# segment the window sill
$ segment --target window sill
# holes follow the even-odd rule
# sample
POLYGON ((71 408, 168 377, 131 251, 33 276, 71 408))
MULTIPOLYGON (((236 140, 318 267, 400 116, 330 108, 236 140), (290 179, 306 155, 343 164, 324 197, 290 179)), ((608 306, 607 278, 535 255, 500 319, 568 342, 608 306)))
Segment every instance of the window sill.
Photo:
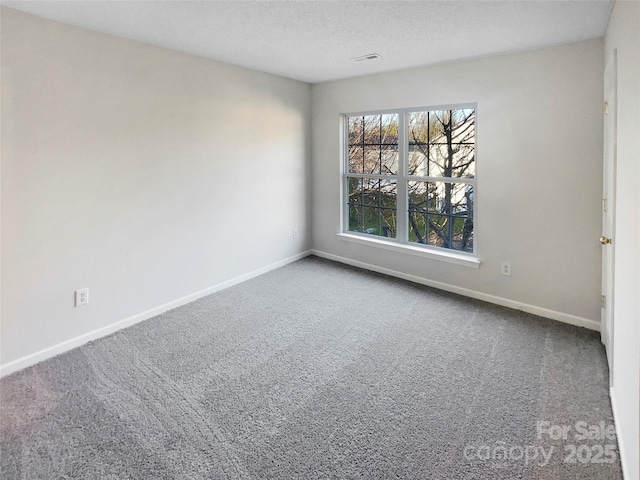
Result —
POLYGON ((346 241, 388 250, 400 253, 418 256, 434 260, 457 264, 473 268, 479 268, 480 262, 476 257, 469 254, 451 252, 425 247, 402 244, 392 241, 381 239, 354 233, 337 233, 339 239, 346 241))

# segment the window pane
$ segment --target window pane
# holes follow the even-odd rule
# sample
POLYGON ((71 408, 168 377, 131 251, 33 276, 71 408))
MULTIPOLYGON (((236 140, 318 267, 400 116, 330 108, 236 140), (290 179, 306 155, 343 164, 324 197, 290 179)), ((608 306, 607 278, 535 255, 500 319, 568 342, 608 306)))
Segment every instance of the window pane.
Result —
POLYGON ((415 210, 409 210, 409 230, 408 234, 409 242, 419 243, 426 244, 426 218, 423 212, 415 210))
POLYGON ((452 109, 439 111, 423 112, 413 112, 409 114, 409 127, 408 132, 409 150, 408 167, 410 175, 423 176, 437 176, 457 178, 473 178, 475 174, 475 158, 474 154, 475 138, 475 109, 452 109))
POLYGON ((380 173, 380 157, 381 153, 379 145, 366 145, 363 147, 364 151, 364 170, 362 173, 376 174, 380 173))
POLYGON ((410 181, 408 185, 409 218, 408 235, 410 242, 421 243, 445 248, 473 252, 473 186, 462 183, 428 182, 410 181))
POLYGON ((473 144, 475 141, 475 109, 454 109, 450 111, 452 127, 452 141, 455 143, 469 143, 473 144))
POLYGON ((364 152, 362 146, 350 146, 348 152, 348 173, 364 173, 364 152))
POLYGON ((396 237, 397 213, 397 185, 395 181, 364 178, 348 178, 349 198, 349 217, 348 222, 349 230, 379 236, 396 237))
POLYGON ((353 205, 349 204, 348 230, 351 231, 358 232, 361 230, 362 220, 361 215, 362 217, 362 207, 357 205, 353 205))
POLYGON ((428 148, 426 144, 418 145, 411 145, 410 143, 408 153, 408 174, 416 176, 430 176, 429 165, 427 161, 428 155, 428 148))
POLYGON ((408 171, 410 175, 429 176, 429 166, 426 160, 429 155, 428 151, 429 125, 429 117, 428 112, 411 112, 408 118, 408 141, 409 145, 408 154, 408 171))
POLYGON ((398 147, 396 143, 396 145, 386 145, 382 147, 381 152, 380 171, 377 173, 383 174, 398 175, 399 157, 398 147))
POLYGON ((451 176, 458 178, 471 178, 475 177, 475 149, 473 145, 458 144, 454 146, 453 151, 454 159, 451 176))
POLYGON ((362 203, 366 205, 380 207, 396 209, 397 203, 397 185, 395 181, 364 178, 366 179, 362 179, 362 203))
POLYGON ((473 222, 471 218, 465 217, 438 215, 428 215, 428 231, 427 240, 429 245, 469 252, 473 252, 473 222))
POLYGON ((364 126, 363 117, 348 117, 349 141, 349 145, 361 145, 363 142, 363 136, 364 126))
POLYGON ((353 173, 387 174, 398 175, 398 114, 386 114, 384 115, 368 115, 348 118, 349 138, 348 149, 349 153, 348 172, 353 173))
POLYGON ((397 175, 399 158, 397 145, 366 145, 363 147, 357 147, 361 149, 358 153, 363 156, 363 165, 361 169, 353 170, 354 173, 377 174, 384 174, 397 175))
POLYGON ((361 198, 363 189, 362 184, 362 179, 356 178, 350 177, 352 178, 347 178, 348 186, 348 204, 363 203, 361 198))
POLYGON ((472 198, 472 187, 466 184, 458 183, 433 182, 425 184, 428 191, 428 196, 427 209, 429 213, 454 214, 467 216, 470 200, 467 196, 467 194, 472 198))
POLYGON ((409 140, 410 144, 415 143, 421 143, 425 144, 428 142, 429 134, 429 112, 423 111, 425 112, 413 112, 409 114, 409 140))
POLYGON ((436 176, 460 178, 473 178, 475 175, 475 162, 474 147, 471 145, 439 143, 429 144, 429 159, 428 172, 425 176, 436 176))
POLYGON ((450 238, 448 230, 450 225, 449 221, 451 217, 438 215, 428 215, 427 219, 428 221, 428 228, 427 243, 430 245, 447 248, 451 248, 449 245, 449 240, 450 238))

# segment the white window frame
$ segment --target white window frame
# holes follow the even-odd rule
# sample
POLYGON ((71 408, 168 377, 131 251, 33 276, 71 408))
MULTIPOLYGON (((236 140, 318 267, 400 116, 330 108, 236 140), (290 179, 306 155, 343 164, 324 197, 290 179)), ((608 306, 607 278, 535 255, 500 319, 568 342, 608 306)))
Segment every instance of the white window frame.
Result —
POLYGON ((478 114, 477 103, 454 104, 345 113, 341 114, 341 193, 340 197, 341 205, 340 231, 337 235, 341 240, 382 249, 478 268, 480 264, 478 257, 478 245, 477 228, 479 215, 478 208, 478 114), (475 110, 475 138, 474 154, 475 172, 473 178, 443 177, 427 177, 408 175, 408 115, 417 112, 464 109, 475 110), (409 181, 460 183, 473 185, 473 252, 466 252, 424 244, 409 242, 408 235, 409 211, 407 185, 409 181), (348 173, 348 153, 349 145, 348 118, 356 116, 383 115, 398 114, 398 146, 399 162, 397 175, 385 174, 368 174, 348 173), (397 181, 397 227, 396 238, 391 238, 350 231, 348 223, 348 179, 349 178, 377 178, 397 181))

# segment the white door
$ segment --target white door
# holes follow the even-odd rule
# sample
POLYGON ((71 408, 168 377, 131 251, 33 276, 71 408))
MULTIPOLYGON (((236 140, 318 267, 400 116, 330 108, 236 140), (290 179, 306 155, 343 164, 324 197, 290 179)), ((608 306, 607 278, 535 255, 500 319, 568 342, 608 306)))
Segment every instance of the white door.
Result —
POLYGON ((600 240, 602 247, 602 303, 601 326, 601 337, 607 353, 611 383, 613 378, 613 331, 614 327, 613 302, 614 279, 615 227, 615 193, 617 118, 617 52, 614 50, 612 55, 607 60, 604 79, 605 106, 604 131, 603 180, 603 199, 602 236, 600 240))

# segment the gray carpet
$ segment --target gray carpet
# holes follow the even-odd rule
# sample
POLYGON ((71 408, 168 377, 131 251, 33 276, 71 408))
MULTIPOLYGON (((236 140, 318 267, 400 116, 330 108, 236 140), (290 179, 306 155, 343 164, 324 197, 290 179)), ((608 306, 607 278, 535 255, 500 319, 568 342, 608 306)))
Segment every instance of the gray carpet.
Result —
POLYGON ((310 257, 162 315, 2 379, 1 384, 1 475, 3 479, 121 478, 144 479, 558 479, 621 479, 615 439, 575 440, 576 423, 612 425, 605 356, 597 333, 315 258, 310 257), (545 433, 537 437, 537 421, 571 428, 568 438, 555 440, 545 433), (612 447, 617 460, 610 461, 612 447))

